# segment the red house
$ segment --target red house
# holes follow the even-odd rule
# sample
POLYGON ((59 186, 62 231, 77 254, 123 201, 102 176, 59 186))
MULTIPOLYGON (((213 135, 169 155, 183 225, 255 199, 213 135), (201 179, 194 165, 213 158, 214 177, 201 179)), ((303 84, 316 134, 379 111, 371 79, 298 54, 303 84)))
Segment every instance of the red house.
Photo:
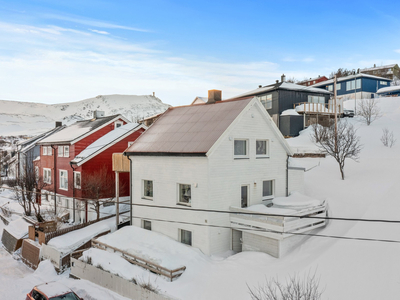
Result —
MULTIPOLYGON (((96 212, 89 208, 88 202, 81 199, 91 198, 85 188, 85 180, 96 176, 100 176, 100 172, 107 173, 107 182, 112 182, 106 194, 102 193, 102 199, 115 197, 115 175, 112 169, 112 153, 122 153, 148 127, 135 123, 131 123, 121 115, 116 115, 105 117, 103 112, 96 111, 92 120, 79 121, 42 140, 39 144, 41 145, 40 159, 35 161, 35 165, 39 167, 39 174, 47 184, 45 188, 50 199, 54 201, 57 213, 68 212, 71 219, 75 222, 84 222, 96 218, 96 212)), ((125 187, 120 192, 120 197, 129 196, 129 174, 120 174, 120 186, 125 187)))
POLYGON ((297 84, 305 86, 310 86, 314 84, 328 80, 329 79, 325 76, 319 76, 316 78, 310 78, 309 80, 305 80, 297 83, 297 84))

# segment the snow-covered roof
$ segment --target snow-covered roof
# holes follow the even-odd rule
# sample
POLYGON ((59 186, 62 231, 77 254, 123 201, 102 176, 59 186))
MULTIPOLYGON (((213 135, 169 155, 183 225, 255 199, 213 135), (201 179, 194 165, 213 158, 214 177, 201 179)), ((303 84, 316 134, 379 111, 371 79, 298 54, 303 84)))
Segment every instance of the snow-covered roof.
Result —
POLYGON ((304 86, 292 83, 286 82, 281 82, 279 83, 278 83, 263 87, 244 93, 239 95, 233 98, 239 98, 248 96, 261 94, 270 91, 278 89, 301 91, 313 93, 319 93, 330 94, 332 93, 326 90, 309 86, 304 86))
POLYGON ((107 149, 120 140, 131 134, 140 128, 144 128, 144 125, 140 125, 136 123, 129 123, 111 131, 97 140, 91 144, 75 157, 71 162, 79 165, 107 149))
POLYGON ((105 117, 95 118, 88 120, 78 121, 73 124, 66 127, 54 134, 42 140, 39 144, 46 144, 44 145, 55 144, 69 143, 73 144, 89 134, 94 131, 98 130, 111 123, 119 119, 121 119, 128 123, 130 122, 121 115, 113 115, 105 117))
POLYGON ((283 111, 281 114, 281 116, 286 116, 288 115, 297 116, 301 115, 295 110, 297 109, 290 109, 283 111))
MULTIPOLYGON (((360 74, 351 75, 337 78, 337 82, 339 82, 349 80, 356 78, 360 78, 362 77, 375 79, 379 80, 390 81, 392 80, 386 78, 362 73, 358 73, 360 74)), ((330 84, 334 82, 334 79, 329 79, 329 80, 317 83, 311 86, 312 87, 317 87, 324 86, 330 84)))
POLYGON ((44 283, 36 286, 35 288, 42 292, 49 298, 65 294, 71 292, 71 289, 70 289, 64 285, 58 282, 47 282, 49 283, 44 283))
POLYGON ((19 151, 23 153, 28 151, 34 147, 41 141, 47 137, 48 137, 53 134, 66 127, 67 126, 63 125, 52 129, 42 134, 36 136, 26 141, 21 142, 19 145, 24 146, 19 151))
POLYGON ((360 69, 360 71, 370 71, 383 69, 392 68, 396 66, 396 64, 389 64, 391 65, 377 66, 369 68, 360 69))
POLYGON ((400 91, 400 86, 391 86, 387 87, 381 88, 377 91, 377 94, 381 94, 395 91, 400 91))
POLYGON ((201 97, 197 96, 193 101, 191 104, 191 105, 198 104, 203 104, 208 102, 208 97, 201 97))

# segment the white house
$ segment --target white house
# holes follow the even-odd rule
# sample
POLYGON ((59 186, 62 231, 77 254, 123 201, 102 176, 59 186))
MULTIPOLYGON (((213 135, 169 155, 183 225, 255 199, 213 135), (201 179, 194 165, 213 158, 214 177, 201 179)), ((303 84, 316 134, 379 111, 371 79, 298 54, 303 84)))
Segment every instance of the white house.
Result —
MULTIPOLYGON (((203 104, 170 108, 143 134, 124 152, 131 161, 133 216, 132 223, 137 226, 156 231, 187 244, 198 248, 208 255, 219 253, 232 249, 236 251, 249 250, 263 251, 279 257, 283 252, 256 246, 260 241, 278 238, 275 236, 260 236, 257 232, 247 230, 256 226, 249 223, 247 214, 240 221, 241 213, 250 212, 253 205, 270 204, 275 197, 285 197, 293 191, 302 192, 304 169, 288 168, 288 159, 292 151, 273 121, 256 96, 239 100, 221 101, 221 91, 209 91, 208 103, 203 104), (251 234, 255 234, 257 242, 251 234)), ((265 228, 266 218, 258 224, 265 228)), ((287 210, 286 215, 295 211, 287 210)), ((260 211, 258 206, 254 212, 260 211)))

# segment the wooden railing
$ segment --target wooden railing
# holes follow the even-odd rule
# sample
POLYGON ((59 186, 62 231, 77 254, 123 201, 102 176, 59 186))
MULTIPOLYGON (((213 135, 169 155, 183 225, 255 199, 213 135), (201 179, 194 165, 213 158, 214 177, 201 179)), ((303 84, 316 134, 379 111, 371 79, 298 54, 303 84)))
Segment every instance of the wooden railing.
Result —
MULTIPOLYGON (((296 109, 297 106, 303 105, 303 109, 299 108, 298 113, 314 114, 318 113, 329 114, 335 114, 334 105, 332 102, 328 103, 314 103, 304 102, 300 102, 298 103, 293 104, 293 108, 296 109)), ((343 111, 342 105, 338 104, 337 107, 337 113, 338 115, 344 112, 343 111)))
POLYGON ((292 213, 288 216, 276 216, 265 214, 260 214, 247 209, 234 207, 230 207, 230 211, 235 213, 230 216, 231 227, 238 230, 254 230, 253 233, 257 233, 277 239, 282 239, 297 233, 301 233, 307 231, 326 225, 326 220, 323 218, 327 216, 325 200, 321 205, 302 210, 292 213))
POLYGON ((172 270, 161 266, 155 263, 137 256, 117 248, 98 241, 92 238, 92 247, 104 250, 110 249, 116 252, 121 253, 121 257, 133 264, 137 265, 157 274, 167 277, 172 282, 173 279, 178 277, 184 272, 186 268, 185 266, 172 270))

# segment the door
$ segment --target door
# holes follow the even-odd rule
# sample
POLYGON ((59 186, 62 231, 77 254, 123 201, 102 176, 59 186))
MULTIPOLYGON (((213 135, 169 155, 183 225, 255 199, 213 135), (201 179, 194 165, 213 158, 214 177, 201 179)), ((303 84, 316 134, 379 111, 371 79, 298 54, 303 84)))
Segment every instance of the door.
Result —
POLYGON ((248 185, 242 185, 241 188, 241 207, 243 208, 248 207, 249 198, 248 191, 249 193, 249 189, 248 185))

